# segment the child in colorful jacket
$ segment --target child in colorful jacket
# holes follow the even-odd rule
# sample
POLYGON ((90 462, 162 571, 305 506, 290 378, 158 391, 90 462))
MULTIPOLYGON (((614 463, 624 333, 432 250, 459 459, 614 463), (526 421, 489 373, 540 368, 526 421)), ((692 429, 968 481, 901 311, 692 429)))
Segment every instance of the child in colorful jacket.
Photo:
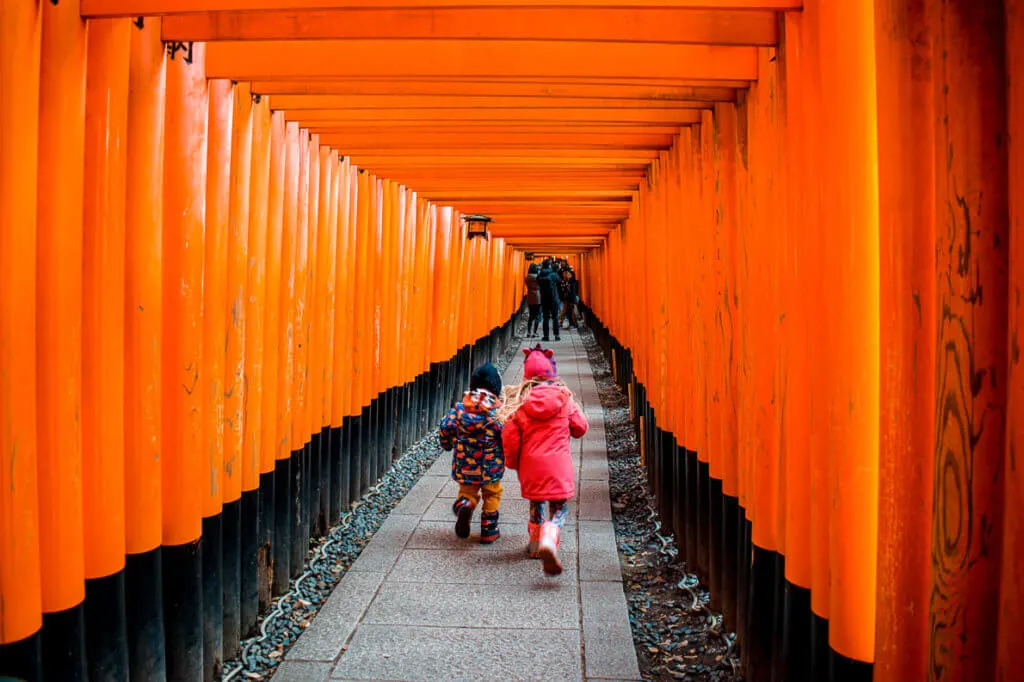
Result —
POLYGON ((563 570, 558 556, 561 530, 567 515, 567 503, 575 494, 575 478, 569 438, 582 438, 588 429, 588 422, 569 388, 558 376, 553 352, 538 345, 532 349, 525 349, 524 380, 520 385, 507 388, 501 414, 504 424, 502 436, 507 467, 518 470, 522 496, 530 501, 529 536, 528 552, 531 558, 542 558, 544 573, 557 576, 563 570))
POLYGON ((475 370, 470 379, 470 389, 440 423, 440 444, 444 450, 453 450, 452 479, 459 483, 459 495, 452 508, 456 518, 455 533, 460 539, 469 537, 473 512, 483 495, 483 506, 481 517, 481 543, 490 544, 499 538, 499 509, 503 490, 501 482, 505 469, 502 440, 502 425, 498 415, 502 382, 496 368, 488 362, 475 370))

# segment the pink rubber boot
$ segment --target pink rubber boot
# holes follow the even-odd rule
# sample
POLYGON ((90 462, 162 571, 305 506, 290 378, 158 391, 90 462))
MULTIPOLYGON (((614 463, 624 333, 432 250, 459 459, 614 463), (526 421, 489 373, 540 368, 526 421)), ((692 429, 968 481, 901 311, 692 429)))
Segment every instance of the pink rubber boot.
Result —
POLYGON ((538 550, 538 557, 543 561, 543 571, 549 575, 558 575, 562 573, 563 568, 558 556, 557 550, 560 543, 560 528, 555 524, 551 522, 547 522, 541 527, 538 550))
POLYGON ((531 522, 528 525, 529 541, 527 551, 528 557, 531 559, 538 559, 539 539, 542 525, 531 522))

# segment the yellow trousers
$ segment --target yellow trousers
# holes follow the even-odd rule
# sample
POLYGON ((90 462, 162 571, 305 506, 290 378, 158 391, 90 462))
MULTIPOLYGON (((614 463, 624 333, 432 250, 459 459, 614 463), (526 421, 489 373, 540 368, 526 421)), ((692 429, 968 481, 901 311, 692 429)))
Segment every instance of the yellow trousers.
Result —
POLYGON ((461 483, 459 487, 459 496, 467 498, 476 505, 479 503, 482 492, 483 502, 482 512, 498 512, 503 492, 503 488, 500 482, 493 482, 481 485, 461 483))

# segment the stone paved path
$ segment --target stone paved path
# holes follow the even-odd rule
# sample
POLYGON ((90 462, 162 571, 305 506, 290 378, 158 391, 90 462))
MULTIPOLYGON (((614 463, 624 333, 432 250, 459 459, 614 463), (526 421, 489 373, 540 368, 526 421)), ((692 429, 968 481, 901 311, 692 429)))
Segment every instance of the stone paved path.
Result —
MULTIPOLYGON (((555 350, 559 372, 576 393, 587 414, 591 429, 584 439, 573 442, 577 472, 577 499, 571 504, 560 553, 566 571, 558 578, 544 576, 539 562, 526 559, 527 502, 520 497, 516 471, 507 471, 501 513, 501 539, 489 547, 478 544, 479 514, 474 518, 474 535, 465 541, 454 537, 451 507, 458 487, 449 477, 450 455, 445 452, 388 517, 275 674, 274 682, 322 682, 329 680, 455 681, 460 680, 639 680, 611 517, 603 414, 586 353, 577 333, 563 332, 562 341, 549 344, 555 350)), ((505 383, 519 381, 523 365, 519 354, 505 374, 505 383)))

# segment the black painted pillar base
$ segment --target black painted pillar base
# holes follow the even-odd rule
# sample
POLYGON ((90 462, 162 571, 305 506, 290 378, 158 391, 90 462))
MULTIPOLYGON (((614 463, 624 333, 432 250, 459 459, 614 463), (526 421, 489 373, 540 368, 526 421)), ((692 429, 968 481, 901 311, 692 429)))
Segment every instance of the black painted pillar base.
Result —
POLYGON ((329 455, 331 471, 331 494, 329 499, 327 521, 328 527, 332 527, 338 523, 345 507, 345 501, 348 485, 342 459, 343 455, 344 431, 341 425, 330 427, 329 444, 329 455))
POLYGON ((721 561, 722 565, 722 581, 721 599, 724 621, 727 629, 734 632, 738 629, 737 618, 738 561, 742 537, 740 531, 740 519, 743 512, 740 508, 738 498, 726 495, 722 496, 722 540, 723 552, 721 561))
POLYGON ((352 416, 347 416, 343 418, 339 434, 340 489, 339 496, 339 517, 345 514, 352 504, 352 463, 351 458, 353 450, 352 444, 354 429, 352 416))
POLYGON ((389 391, 382 391, 377 396, 375 403, 375 466, 373 482, 374 485, 379 481, 386 469, 390 453, 390 449, 388 445, 389 427, 388 423, 389 391))
POLYGON ((260 474, 258 502, 258 539, 257 560, 258 570, 259 612, 264 613, 268 610, 271 602, 271 591, 273 558, 272 558, 275 524, 275 470, 260 474))
POLYGON ((252 635, 256 630, 259 611, 259 568, 258 564, 259 540, 259 488, 243 492, 241 499, 241 545, 240 549, 241 561, 241 638, 246 638, 252 635))
POLYGON ((686 484, 684 499, 685 503, 686 548, 685 557, 691 571, 696 571, 698 563, 698 535, 699 531, 698 496, 699 489, 698 480, 698 463, 696 451, 685 448, 686 484))
POLYGON ((358 490, 353 499, 357 501, 370 486, 373 472, 373 415, 372 404, 362 407, 360 415, 359 446, 356 453, 359 461, 358 467, 360 474, 358 490))
POLYGON ((204 627, 203 652, 204 680, 208 682, 220 678, 224 659, 224 647, 223 630, 224 596, 222 545, 222 534, 223 520, 221 514, 203 519, 202 524, 203 621, 204 627))
POLYGON ((416 426, 418 413, 416 410, 417 405, 416 390, 416 380, 415 378, 405 385, 403 392, 403 403, 399 411, 403 432, 403 439, 399 449, 403 453, 409 449, 415 441, 418 433, 416 426))
POLYGON ((301 469, 301 477, 296 478, 301 484, 299 489, 301 493, 300 522, 298 556, 293 555, 293 571, 297 559, 300 570, 304 563, 309 547, 313 489, 314 483, 312 475, 312 443, 308 439, 299 453, 302 462, 301 469))
POLYGON ((330 426, 323 426, 320 433, 320 487, 319 504, 315 519, 315 526, 317 533, 316 537, 323 537, 330 527, 331 511, 331 500, 334 493, 332 467, 332 431, 330 426))
POLYGON ((750 589, 752 551, 751 536, 752 529, 750 521, 746 517, 745 509, 741 506, 738 511, 737 527, 738 543, 737 560, 736 564, 737 570, 736 590, 737 598, 736 621, 736 631, 742 645, 741 650, 741 662, 746 670, 749 657, 749 649, 748 644, 749 634, 747 626, 749 617, 750 589))
POLYGON ((698 459, 697 466, 698 490, 698 509, 697 513, 698 521, 698 542, 696 571, 701 580, 706 583, 709 577, 710 569, 710 486, 709 463, 698 459))
MULTIPOLYGON (((86 638, 86 656, 89 679, 95 682, 128 682, 128 657, 127 628, 125 614, 125 583, 123 569, 109 576, 86 580, 85 616, 86 638)), ((195 597, 201 601, 201 594, 195 597)))
POLYGON ((396 410, 398 394, 396 388, 393 387, 386 390, 384 394, 383 414, 385 441, 382 453, 382 475, 389 470, 394 458, 396 442, 396 410))
POLYGON ((365 408, 360 414, 352 417, 348 431, 349 441, 345 458, 349 465, 349 506, 353 504, 361 498, 362 474, 362 436, 365 408))
POLYGON ((303 534, 303 489, 306 475, 305 466, 306 462, 305 446, 291 452, 291 471, 292 483, 290 487, 291 498, 290 503, 293 507, 290 513, 292 524, 291 533, 290 578, 298 577, 303 566, 308 541, 303 534))
POLYGON ((856 661, 846 657, 831 649, 829 666, 830 682, 871 682, 873 675, 873 666, 867 663, 856 661))
POLYGON ((174 682, 199 682, 203 677, 202 572, 202 551, 199 539, 183 545, 163 546, 163 569, 165 632, 165 647, 167 659, 167 679, 174 682))
POLYGON ((436 407, 439 398, 438 393, 438 388, 440 381, 441 366, 437 363, 431 363, 426 376, 422 390, 425 409, 425 414, 421 423, 423 430, 425 430, 435 422, 436 407))
POLYGON ((754 545, 753 550, 753 559, 750 570, 749 593, 749 606, 746 628, 747 636, 744 642, 744 648, 747 653, 746 678, 750 682, 771 682, 772 660, 773 656, 772 645, 774 635, 775 613, 775 575, 777 566, 775 553, 754 545))
POLYGON ((783 644, 785 624, 785 611, 784 607, 786 588, 786 579, 785 556, 777 552, 773 552, 775 559, 774 582, 772 603, 773 613, 772 635, 771 642, 772 678, 773 682, 784 682, 783 673, 783 644))
POLYGON ((660 487, 662 491, 660 508, 662 521, 677 538, 677 546, 680 535, 679 529, 675 524, 674 502, 677 498, 677 491, 675 487, 676 477, 675 439, 672 433, 661 430, 659 451, 660 487))
POLYGON ((423 397, 424 373, 419 373, 412 382, 412 393, 410 411, 410 426, 411 432, 409 445, 416 441, 425 428, 426 420, 423 397))
POLYGON ((376 483, 380 466, 379 462, 381 442, 380 425, 380 395, 370 401, 370 405, 367 409, 366 427, 362 432, 364 444, 362 458, 362 476, 365 480, 359 495, 364 495, 376 483))
POLYGON ((828 620, 819 616, 812 611, 810 665, 812 679, 816 682, 820 680, 830 680, 830 662, 831 652, 829 644, 829 627, 828 620))
POLYGON ((321 430, 312 434, 308 445, 309 453, 309 486, 310 492, 309 515, 309 526, 310 538, 322 537, 324 527, 320 518, 320 508, 323 489, 323 466, 322 457, 323 435, 321 430))
MULTIPOLYGON (((43 674, 47 680, 66 680, 70 682, 85 681, 87 677, 84 604, 80 603, 74 607, 53 613, 44 613, 40 638, 42 653, 43 674)), ((0 667, 0 678, 5 673, 0 667)))
POLYGON ((222 644, 224 659, 229 660, 236 657, 239 652, 239 643, 242 637, 241 592, 241 517, 242 511, 240 498, 223 505, 221 515, 222 522, 221 551, 223 619, 222 644))
POLYGON ((384 474, 390 464, 391 446, 389 441, 391 430, 390 395, 390 389, 378 393, 377 399, 377 421, 376 425, 377 435, 376 472, 374 484, 378 482, 384 474))
POLYGON ((418 433, 422 434, 428 431, 432 421, 432 413, 435 396, 433 388, 436 383, 436 369, 434 364, 432 363, 426 372, 420 376, 420 402, 421 416, 419 422, 418 433))
POLYGON ((291 469, 292 457, 276 460, 274 482, 275 491, 273 516, 274 530, 272 578, 271 592, 273 596, 279 596, 287 592, 289 588, 291 549, 291 534, 294 523, 291 514, 293 509, 291 488, 293 481, 291 469))
POLYGON ((0 645, 0 675, 13 677, 15 679, 30 682, 37 682, 43 679, 43 670, 41 660, 41 635, 39 631, 32 635, 18 641, 0 645))
POLYGON ((795 585, 787 581, 784 594, 782 643, 779 658, 782 662, 777 680, 789 682, 812 682, 811 657, 807 653, 807 646, 812 630, 810 590, 795 585))
POLYGON ((684 561, 688 561, 687 550, 688 534, 686 496, 687 492, 686 483, 686 473, 687 469, 686 456, 686 450, 673 441, 671 451, 671 457, 673 461, 672 470, 672 524, 675 531, 677 545, 680 558, 684 561))
POLYGON ((409 402, 408 384, 403 384, 394 388, 393 418, 394 428, 394 451, 398 453, 404 452, 407 447, 408 422, 406 418, 408 414, 409 402))
POLYGON ((722 479, 709 478, 709 485, 708 524, 709 530, 709 575, 708 584, 712 601, 716 606, 720 607, 722 603, 721 595, 722 589, 722 565, 724 553, 723 540, 723 520, 722 479))
POLYGON ((128 642, 130 679, 134 682, 166 682, 165 632, 164 626, 162 548, 158 547, 150 551, 126 555, 126 615, 128 642))

